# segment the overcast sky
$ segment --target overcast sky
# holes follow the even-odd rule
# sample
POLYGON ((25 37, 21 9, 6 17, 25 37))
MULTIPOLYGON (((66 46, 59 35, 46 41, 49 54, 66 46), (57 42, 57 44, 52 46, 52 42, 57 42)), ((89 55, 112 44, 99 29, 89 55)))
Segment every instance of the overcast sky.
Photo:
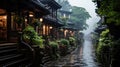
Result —
POLYGON ((96 9, 95 5, 96 4, 91 1, 93 0, 68 0, 72 6, 76 6, 83 7, 88 11, 92 18, 91 18, 88 20, 87 21, 88 25, 90 25, 88 30, 91 31, 91 28, 92 30, 94 26, 93 25, 100 20, 100 19, 95 12, 95 7, 96 9))

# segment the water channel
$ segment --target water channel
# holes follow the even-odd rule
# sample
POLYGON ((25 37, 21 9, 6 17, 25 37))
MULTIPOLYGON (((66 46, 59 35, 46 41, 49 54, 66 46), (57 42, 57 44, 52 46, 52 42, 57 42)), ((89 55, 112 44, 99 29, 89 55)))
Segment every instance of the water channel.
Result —
POLYGON ((90 39, 90 37, 86 36, 84 38, 84 43, 83 44, 78 46, 77 49, 70 54, 64 57, 63 57, 56 61, 48 63, 48 64, 44 66, 47 67, 98 67, 98 63, 94 60, 97 59, 95 57, 94 48, 90 39))

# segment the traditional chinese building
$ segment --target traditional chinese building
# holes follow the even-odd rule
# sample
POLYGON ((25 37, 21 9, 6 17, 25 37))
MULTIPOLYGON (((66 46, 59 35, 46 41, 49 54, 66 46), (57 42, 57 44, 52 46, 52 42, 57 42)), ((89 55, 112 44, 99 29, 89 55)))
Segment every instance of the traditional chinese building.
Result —
POLYGON ((54 34, 56 36, 57 34, 55 33, 58 28, 62 25, 57 18, 57 9, 61 8, 61 7, 56 1, 52 0, 18 0, 0 0, 0 67, 35 67, 40 67, 41 59, 40 51, 39 46, 31 46, 31 45, 24 42, 25 41, 21 41, 18 43, 16 43, 18 40, 18 32, 22 31, 27 25, 33 25, 38 33, 43 36, 49 36, 54 34), (41 26, 39 27, 35 24, 36 20, 41 23, 41 26), (15 43, 11 43, 11 42, 15 42, 15 43), (8 42, 10 43, 5 43, 8 42))
POLYGON ((60 27, 64 25, 58 20, 57 13, 58 15, 57 11, 58 13, 58 9, 62 8, 61 7, 60 3, 59 5, 55 0, 41 0, 42 3, 46 5, 46 7, 50 10, 50 14, 46 16, 43 16, 42 29, 41 27, 39 31, 40 35, 47 36, 51 36, 52 38, 56 38, 57 36, 57 32, 59 28, 60 27))
POLYGON ((11 0, 7 1, 9 0, 1 0, 0 3, 0 42, 6 42, 10 41, 11 42, 16 41, 17 37, 17 35, 18 31, 24 29, 27 24, 31 24, 32 23, 32 19, 37 18, 39 18, 43 16, 44 15, 46 15, 50 13, 50 12, 44 4, 43 4, 38 0, 27 0, 29 1, 25 0, 23 1, 11 0), (16 17, 16 21, 15 19, 16 17))
POLYGON ((74 24, 74 23, 69 21, 70 17, 70 16, 72 13, 72 7, 69 3, 68 0, 56 0, 58 3, 62 5, 62 7, 59 11, 59 18, 62 19, 63 23, 64 21, 64 26, 60 28, 63 30, 59 33, 62 33, 63 36, 61 37, 66 37, 64 38, 71 36, 75 35, 74 34, 74 31, 77 29, 73 28, 74 24))

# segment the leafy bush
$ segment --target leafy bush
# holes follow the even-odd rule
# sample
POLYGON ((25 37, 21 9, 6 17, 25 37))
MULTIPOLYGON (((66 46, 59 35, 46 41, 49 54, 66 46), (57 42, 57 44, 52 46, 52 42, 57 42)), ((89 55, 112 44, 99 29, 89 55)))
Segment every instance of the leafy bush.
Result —
POLYGON ((69 41, 74 42, 75 42, 75 38, 73 37, 69 37, 69 41))
POLYGON ((29 25, 29 26, 26 27, 23 31, 23 40, 28 43, 31 44, 39 45, 41 49, 42 48, 44 47, 43 43, 44 39, 43 41, 42 36, 38 36, 37 32, 35 31, 33 27, 29 25))
POLYGON ((31 39, 35 36, 37 36, 37 34, 32 26, 27 26, 23 31, 23 39, 25 40, 26 39, 30 40, 31 39))
POLYGON ((69 41, 71 46, 75 46, 76 45, 76 41, 74 37, 69 37, 69 41))
POLYGON ((120 52, 119 54, 120 48, 120 39, 118 40, 113 39, 112 36, 109 35, 109 30, 108 29, 104 31, 101 33, 101 36, 99 40, 98 46, 96 51, 98 60, 103 66, 104 67, 111 67, 109 66, 113 67, 117 67, 119 64, 117 63, 120 63, 120 59, 119 61, 120 57, 120 52))
POLYGON ((66 39, 61 39, 60 41, 62 45, 69 47, 70 45, 69 41, 66 39))
POLYGON ((101 33, 100 36, 100 37, 98 45, 96 52, 97 52, 97 58, 100 63, 105 67, 109 67, 109 64, 111 63, 110 60, 111 55, 110 57, 110 55, 111 51, 110 53, 112 41, 110 35, 109 37, 110 33, 109 35, 109 30, 107 29, 101 33))
POLYGON ((42 39, 42 36, 36 36, 33 38, 32 39, 33 44, 39 45, 41 47, 39 48, 44 48, 43 41, 44 43, 44 39, 42 39))
MULTIPOLYGON (((102 63, 108 62, 109 58, 108 60, 109 56, 108 56, 110 53, 110 47, 111 43, 106 43, 108 44, 103 43, 99 43, 99 46, 97 48, 97 53, 98 61, 102 63)), ((109 39, 109 41, 110 41, 110 40, 109 39)))
POLYGON ((54 59, 52 60, 57 60, 55 59, 59 58, 59 54, 58 49, 59 51, 59 46, 57 42, 53 41, 48 43, 50 44, 48 45, 50 45, 52 49, 52 52, 51 57, 54 59))
POLYGON ((59 47, 58 43, 53 41, 48 43, 50 44, 49 45, 53 47, 58 49, 59 47))

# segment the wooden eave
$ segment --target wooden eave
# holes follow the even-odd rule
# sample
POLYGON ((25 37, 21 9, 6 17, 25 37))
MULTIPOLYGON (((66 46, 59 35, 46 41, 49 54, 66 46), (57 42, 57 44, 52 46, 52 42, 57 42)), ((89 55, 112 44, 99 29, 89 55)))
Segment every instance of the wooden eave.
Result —
POLYGON ((7 10, 8 11, 17 11, 26 10, 30 10, 35 12, 39 12, 44 15, 46 15, 50 13, 48 9, 47 9, 40 3, 38 3, 32 0, 27 0, 29 1, 25 0, 19 0, 21 1, 13 0, 0 0, 0 8, 3 9, 7 10))
POLYGON ((43 19, 45 20, 43 22, 46 24, 50 25, 54 27, 60 27, 64 25, 60 23, 59 22, 58 20, 54 20, 49 18, 44 17, 43 19))
POLYGON ((73 13, 72 12, 63 10, 59 10, 59 12, 69 14, 73 13))
POLYGON ((61 9, 59 8, 63 7, 54 0, 41 0, 42 3, 47 4, 49 5, 47 6, 51 6, 49 7, 56 9, 61 9))
POLYGON ((50 14, 50 12, 45 6, 45 5, 40 2, 38 2, 34 0, 32 0, 31 3, 37 8, 39 8, 37 9, 45 15, 50 14))
POLYGON ((75 31, 77 31, 79 29, 68 26, 65 26, 61 28, 65 29, 75 31))

